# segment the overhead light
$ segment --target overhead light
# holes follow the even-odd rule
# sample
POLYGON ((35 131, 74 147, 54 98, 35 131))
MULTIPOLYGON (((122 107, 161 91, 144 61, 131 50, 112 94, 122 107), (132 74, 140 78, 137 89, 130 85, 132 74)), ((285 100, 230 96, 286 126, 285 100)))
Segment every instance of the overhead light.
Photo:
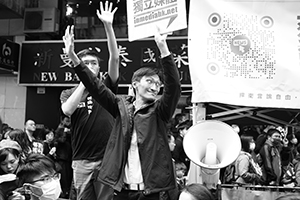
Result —
POLYGON ((68 3, 66 6, 66 16, 71 16, 72 15, 74 10, 73 9, 71 6, 70 7, 68 3))

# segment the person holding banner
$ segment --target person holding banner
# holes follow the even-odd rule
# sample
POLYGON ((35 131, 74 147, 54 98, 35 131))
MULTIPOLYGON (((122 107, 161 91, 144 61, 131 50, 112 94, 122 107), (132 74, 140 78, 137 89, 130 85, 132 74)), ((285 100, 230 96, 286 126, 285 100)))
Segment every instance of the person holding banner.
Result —
MULTIPOLYGON (((104 153, 108 139, 114 123, 114 117, 94 100, 81 82, 79 85, 74 88, 62 92, 61 97, 62 106, 61 107, 64 114, 71 117, 71 141, 73 157, 73 162, 72 162, 74 186, 77 194, 77 199, 83 200, 98 199, 104 200, 106 197, 100 196, 106 193, 111 196, 114 192, 108 188, 103 189, 103 184, 94 181, 103 158, 104 153), (105 193, 102 193, 102 188, 105 193)), ((117 8, 112 9, 113 4, 106 1, 104 7, 101 1, 100 4, 100 8, 97 12, 99 19, 103 22, 108 40, 109 59, 108 66, 108 75, 102 82, 112 91, 116 93, 118 84, 119 72, 119 53, 115 36, 112 25, 115 12, 116 12, 117 8)), ((98 52, 88 49, 84 49, 77 54, 79 59, 85 64, 92 73, 98 76, 100 70, 98 52)))
POLYGON ((158 99, 158 94, 162 86, 162 79, 157 71, 153 68, 146 67, 141 68, 134 72, 131 81, 134 91, 134 96, 117 96, 102 83, 87 67, 77 56, 74 51, 74 27, 67 27, 65 34, 64 40, 66 51, 74 64, 74 70, 87 89, 98 102, 109 112, 114 116, 116 120, 106 148, 105 153, 98 177, 99 181, 113 188, 116 194, 113 200, 159 200, 159 196, 160 192, 170 190, 176 188, 176 183, 171 154, 168 143, 168 124, 173 115, 180 97, 181 89, 179 74, 172 55, 169 50, 166 40, 167 35, 158 33, 155 36, 155 41, 160 52, 161 61, 163 72, 164 87, 162 96, 158 99))

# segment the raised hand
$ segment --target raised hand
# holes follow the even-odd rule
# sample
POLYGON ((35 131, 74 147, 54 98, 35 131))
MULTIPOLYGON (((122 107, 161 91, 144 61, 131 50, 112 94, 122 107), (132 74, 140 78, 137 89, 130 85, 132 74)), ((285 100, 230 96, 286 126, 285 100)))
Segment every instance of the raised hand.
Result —
POLYGON ((67 26, 66 30, 65 31, 65 35, 63 36, 63 40, 65 47, 65 53, 69 55, 74 52, 74 27, 73 25, 71 26, 67 26))
POLYGON ((77 56, 74 50, 74 27, 73 25, 71 26, 67 26, 66 30, 65 31, 65 35, 63 36, 63 40, 65 47, 65 52, 69 57, 72 61, 74 65, 75 66, 76 66, 80 63, 80 59, 77 56))
POLYGON ((154 38, 158 48, 159 48, 161 55, 161 57, 164 57, 170 54, 167 44, 166 39, 168 34, 167 33, 163 34, 160 33, 160 30, 158 26, 157 29, 155 36, 154 37, 154 38))
POLYGON ((104 9, 103 4, 100 0, 100 12, 97 8, 97 15, 100 20, 105 24, 112 24, 115 12, 116 12, 117 8, 117 7, 112 10, 113 3, 111 1, 110 4, 107 0, 105 3, 105 7, 104 9))

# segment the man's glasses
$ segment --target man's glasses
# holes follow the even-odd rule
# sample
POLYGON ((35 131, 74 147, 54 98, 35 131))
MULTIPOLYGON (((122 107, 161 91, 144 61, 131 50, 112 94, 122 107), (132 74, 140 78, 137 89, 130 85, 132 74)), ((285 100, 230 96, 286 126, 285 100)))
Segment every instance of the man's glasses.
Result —
POLYGON ((52 175, 47 175, 36 180, 34 180, 30 182, 27 182, 31 184, 41 181, 45 183, 48 182, 49 182, 54 179, 60 179, 60 173, 56 173, 52 175))
POLYGON ((153 86, 155 84, 156 87, 159 88, 163 87, 163 85, 161 81, 156 81, 150 78, 147 78, 146 81, 150 86, 153 86))

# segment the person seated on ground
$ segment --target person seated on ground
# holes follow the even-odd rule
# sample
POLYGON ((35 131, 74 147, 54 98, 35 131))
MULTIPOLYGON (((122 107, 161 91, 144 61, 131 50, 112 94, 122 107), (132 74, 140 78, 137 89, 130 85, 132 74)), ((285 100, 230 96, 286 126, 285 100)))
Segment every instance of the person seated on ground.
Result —
POLYGON ((9 200, 14 200, 25 199, 25 196, 28 195, 30 196, 29 200, 58 200, 61 193, 60 178, 60 174, 57 172, 55 164, 50 158, 42 154, 31 153, 27 158, 17 174, 19 181, 19 186, 22 186, 15 190, 9 200))
POLYGON ((21 152, 22 150, 20 146, 17 142, 11 140, 7 140, 5 139, 1 141, 0 142, 0 199, 6 199, 6 196, 12 191, 17 188, 16 173, 21 163, 21 152))
POLYGON ((209 189, 204 186, 204 185, 196 183, 192 183, 194 184, 189 184, 185 186, 185 187, 181 192, 179 198, 179 200, 213 200, 215 199, 209 189))

